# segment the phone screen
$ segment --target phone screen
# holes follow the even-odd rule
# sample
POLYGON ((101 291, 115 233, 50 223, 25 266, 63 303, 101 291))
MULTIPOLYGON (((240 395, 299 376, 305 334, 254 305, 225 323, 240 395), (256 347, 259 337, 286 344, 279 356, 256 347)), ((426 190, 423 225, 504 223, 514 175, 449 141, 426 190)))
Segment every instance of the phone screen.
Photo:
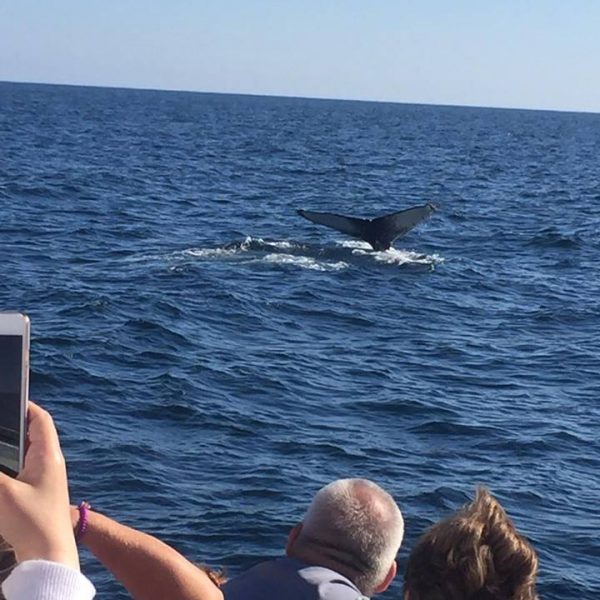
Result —
POLYGON ((22 366, 23 338, 19 335, 0 335, 0 470, 13 476, 19 472, 21 405, 22 366))

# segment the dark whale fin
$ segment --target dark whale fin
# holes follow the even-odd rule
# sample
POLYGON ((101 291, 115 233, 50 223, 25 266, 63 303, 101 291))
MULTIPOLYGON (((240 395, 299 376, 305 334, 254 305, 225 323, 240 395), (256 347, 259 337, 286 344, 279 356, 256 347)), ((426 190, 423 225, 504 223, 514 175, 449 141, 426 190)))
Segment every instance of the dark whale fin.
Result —
POLYGON ((368 223, 368 220, 329 213, 300 210, 296 210, 299 215, 317 224, 324 225, 355 237, 361 238, 365 227, 368 223))
POLYGON ((433 204, 429 203, 428 204, 414 207, 373 219, 370 223, 371 234, 378 244, 385 249, 389 248, 396 239, 405 235, 419 224, 428 218, 436 209, 433 204))
POLYGON ((433 204, 418 206, 379 217, 371 220, 328 213, 298 210, 298 214, 317 224, 321 224, 366 241, 376 250, 386 250, 390 247, 394 240, 405 235, 420 223, 429 217, 436 209, 433 204))

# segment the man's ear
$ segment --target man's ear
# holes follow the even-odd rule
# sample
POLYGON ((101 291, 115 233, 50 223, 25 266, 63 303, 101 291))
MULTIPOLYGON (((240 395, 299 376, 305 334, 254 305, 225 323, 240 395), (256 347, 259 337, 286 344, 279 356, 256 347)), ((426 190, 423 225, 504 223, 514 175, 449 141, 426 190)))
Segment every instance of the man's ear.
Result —
POLYGON ((383 581, 380 583, 374 591, 374 593, 381 593, 385 591, 389 586, 395 577, 397 573, 397 565, 396 561, 393 561, 387 574, 383 581))
POLYGON ((286 547, 286 555, 291 556, 292 549, 301 531, 302 527, 302 523, 299 523, 293 527, 288 536, 286 547))

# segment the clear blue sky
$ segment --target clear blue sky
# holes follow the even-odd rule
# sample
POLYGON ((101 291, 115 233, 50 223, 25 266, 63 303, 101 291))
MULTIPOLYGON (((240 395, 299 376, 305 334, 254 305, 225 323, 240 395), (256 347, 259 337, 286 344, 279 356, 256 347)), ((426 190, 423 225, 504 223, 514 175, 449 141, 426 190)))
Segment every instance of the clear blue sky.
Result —
POLYGON ((600 0, 131 0, 0 0, 0 80, 41 82, 392 101, 405 102, 600 111, 600 0))

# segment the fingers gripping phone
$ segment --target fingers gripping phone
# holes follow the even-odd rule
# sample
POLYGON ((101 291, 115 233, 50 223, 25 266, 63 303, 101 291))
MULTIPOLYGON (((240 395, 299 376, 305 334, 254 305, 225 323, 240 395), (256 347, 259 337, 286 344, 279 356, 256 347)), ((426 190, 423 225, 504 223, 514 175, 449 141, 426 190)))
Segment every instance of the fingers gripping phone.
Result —
POLYGON ((29 338, 30 324, 28 316, 18 313, 0 312, 0 471, 16 477, 23 466, 25 448, 27 408, 29 376, 29 338))

